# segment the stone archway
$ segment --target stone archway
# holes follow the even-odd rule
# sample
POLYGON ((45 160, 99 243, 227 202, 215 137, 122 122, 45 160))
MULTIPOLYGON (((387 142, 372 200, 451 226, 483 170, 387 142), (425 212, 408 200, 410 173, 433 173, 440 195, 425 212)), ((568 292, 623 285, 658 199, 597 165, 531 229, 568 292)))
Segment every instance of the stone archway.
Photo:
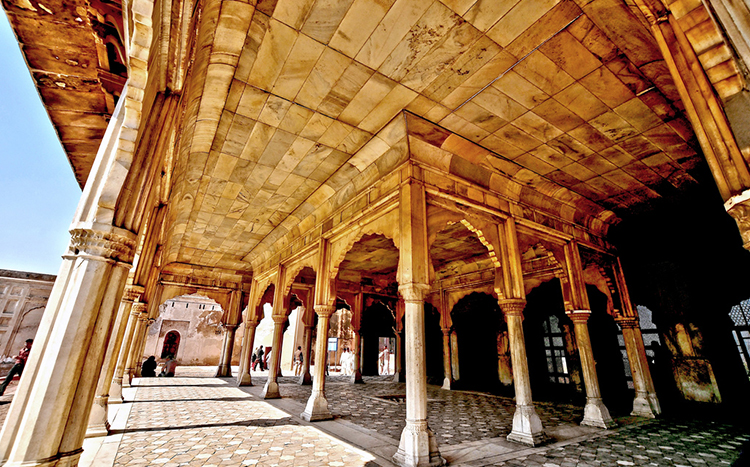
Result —
POLYGON ((503 316, 496 299, 489 294, 474 292, 459 300, 450 312, 458 342, 458 354, 460 379, 457 383, 458 388, 495 391, 499 391, 497 337, 504 327, 503 316))
POLYGON ((173 330, 168 332, 165 336, 162 347, 160 358, 167 358, 171 356, 172 358, 176 358, 178 354, 181 337, 178 331, 173 330))
POLYGON ((392 310, 381 301, 374 301, 371 305, 364 310, 362 317, 361 333, 363 337, 363 347, 362 374, 366 376, 372 376, 380 374, 379 360, 380 354, 384 349, 384 339, 388 340, 388 350, 389 354, 393 351, 395 338, 395 334, 394 330, 395 324, 394 310, 392 310))

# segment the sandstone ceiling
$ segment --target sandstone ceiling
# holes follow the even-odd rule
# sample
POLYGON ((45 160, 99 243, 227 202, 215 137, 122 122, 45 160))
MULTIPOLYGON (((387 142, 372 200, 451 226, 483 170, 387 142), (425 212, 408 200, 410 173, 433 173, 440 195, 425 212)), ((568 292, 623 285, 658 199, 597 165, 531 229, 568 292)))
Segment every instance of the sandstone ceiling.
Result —
POLYGON ((592 205, 621 212, 694 182, 689 173, 702 159, 666 66, 655 43, 634 7, 621 0, 574 1, 570 0, 262 0, 254 9, 240 2, 224 1, 208 35, 212 43, 200 42, 183 98, 188 101, 173 177, 174 185, 167 229, 166 258, 174 261, 248 271, 259 247, 276 241, 367 168, 357 151, 386 144, 373 136, 404 109, 494 152, 498 160, 509 160, 533 173, 525 182, 555 183, 590 201, 592 205))

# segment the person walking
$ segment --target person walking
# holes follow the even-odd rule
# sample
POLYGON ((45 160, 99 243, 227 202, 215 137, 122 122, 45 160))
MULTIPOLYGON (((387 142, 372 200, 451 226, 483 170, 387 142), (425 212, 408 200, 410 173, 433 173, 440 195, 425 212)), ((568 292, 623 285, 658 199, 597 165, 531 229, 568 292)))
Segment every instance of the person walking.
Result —
POLYGON ((301 346, 298 346, 297 350, 295 351, 293 359, 294 367, 294 375, 298 377, 301 373, 304 358, 301 346))
POLYGON ((258 347, 254 353, 256 356, 256 358, 253 364, 252 371, 256 371, 257 366, 260 365, 260 368, 262 372, 264 368, 263 364, 263 360, 264 350, 262 345, 258 347))
POLYGON ((14 359, 14 366, 13 366, 0 387, 0 396, 4 394, 4 392, 16 374, 21 375, 25 366, 27 360, 33 343, 33 339, 27 339, 25 342, 25 346, 20 350, 18 355, 14 359))

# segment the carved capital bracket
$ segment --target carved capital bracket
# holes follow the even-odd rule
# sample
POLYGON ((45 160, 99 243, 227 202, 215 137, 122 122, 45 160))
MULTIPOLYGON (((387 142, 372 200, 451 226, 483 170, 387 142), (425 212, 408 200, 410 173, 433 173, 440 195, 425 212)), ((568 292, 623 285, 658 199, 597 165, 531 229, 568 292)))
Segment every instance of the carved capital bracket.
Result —
POLYGON ((125 287, 122 299, 123 301, 134 302, 138 302, 142 296, 145 291, 144 287, 135 285, 129 285, 125 287))
POLYGON ((147 312, 147 307, 146 303, 140 302, 134 302, 131 309, 131 315, 141 316, 145 316, 147 312))
POLYGON ((271 317, 273 318, 272 319, 275 324, 283 325, 287 320, 287 317, 285 316, 281 316, 275 315, 271 317))
POLYGON ((750 190, 745 190, 744 192, 731 198, 725 202, 725 208, 729 214, 736 222, 742 238, 744 248, 750 250, 750 190))
POLYGON ((400 294, 405 302, 424 302, 424 301, 430 290, 430 286, 428 284, 412 283, 407 284, 399 285, 398 290, 400 294))
POLYGON ((120 229, 117 233, 112 231, 108 232, 90 229, 81 228, 71 229, 71 236, 70 249, 73 254, 78 255, 85 255, 107 259, 111 259, 120 262, 132 264, 135 250, 136 243, 134 234, 120 229))
POLYGON ((334 305, 316 305, 315 304, 314 309, 317 315, 322 318, 330 317, 336 310, 334 305))
POLYGON ((506 317, 510 316, 514 316, 523 317, 523 311, 527 303, 525 299, 503 299, 497 301, 503 313, 506 317))
POLYGON ((576 324, 585 324, 589 319, 591 315, 591 310, 571 310, 565 312, 568 317, 576 324))
POLYGON ((630 329, 639 328, 639 317, 621 317, 619 318, 615 318, 615 322, 623 329, 628 328, 630 329))

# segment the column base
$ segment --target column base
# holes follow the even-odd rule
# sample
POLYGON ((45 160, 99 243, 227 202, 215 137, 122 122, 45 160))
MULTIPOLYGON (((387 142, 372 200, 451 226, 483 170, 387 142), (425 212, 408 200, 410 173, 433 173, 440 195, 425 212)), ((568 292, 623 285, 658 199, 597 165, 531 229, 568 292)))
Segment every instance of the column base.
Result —
POLYGON ((237 386, 253 386, 251 375, 249 373, 245 373, 240 376, 238 376, 237 382, 237 386))
POLYGON ((650 404, 652 410, 655 415, 660 415, 662 412, 659 401, 656 394, 654 393, 649 393, 648 396, 648 400, 650 404))
POLYGON ((260 396, 264 399, 272 399, 281 398, 278 383, 269 379, 266 383, 262 391, 260 396))
POLYGON ((652 409, 650 401, 648 399, 648 394, 645 392, 637 392, 633 404, 633 410, 630 415, 648 418, 655 418, 655 415, 652 409))
POLYGON ((300 376, 298 383, 300 385, 312 385, 312 378, 311 374, 308 372, 300 376))
POLYGON ((513 418, 512 431, 507 437, 507 440, 531 446, 538 446, 546 442, 548 438, 544 431, 541 421, 533 405, 517 405, 513 418))
POLYGON ((114 378, 111 384, 110 389, 110 393, 109 397, 108 404, 122 404, 124 401, 122 394, 122 378, 114 378))
POLYGON ((317 393, 313 392, 308 400, 304 411, 300 415, 301 418, 309 422, 332 419, 333 417, 328 408, 327 398, 326 400, 324 393, 317 393))
POLYGON ((429 428, 426 421, 415 422, 411 422, 407 420, 407 424, 401 435, 399 447, 393 458, 394 463, 403 467, 436 467, 445 465, 445 460, 441 457, 434 434, 429 428))
MULTIPOLYGON (((75 451, 59 454, 55 456, 39 460, 32 460, 12 461, 2 464, 5 467, 76 467, 78 466, 83 449, 81 448, 75 451)), ((0 462, 3 462, 1 458, 0 462)))
POLYGON ((451 390, 454 382, 449 378, 444 378, 443 384, 441 388, 442 389, 447 390, 451 390))
POLYGON ((231 368, 229 365, 220 365, 217 370, 216 377, 232 377, 231 368))
POLYGON ((401 371, 402 372, 397 372, 395 373, 393 378, 393 382, 398 383, 405 383, 406 381, 406 377, 405 372, 401 371))
POLYGON ((106 436, 109 434, 110 425, 108 421, 108 396, 96 396, 91 408, 87 429, 85 436, 86 438, 106 436))
POLYGON ((359 371, 355 371, 353 375, 351 375, 350 382, 353 384, 364 384, 364 383, 361 372, 359 371))
POLYGON ((611 417, 607 408, 604 404, 601 398, 588 398, 584 410, 584 418, 580 425, 609 429, 614 427, 617 425, 611 417))

